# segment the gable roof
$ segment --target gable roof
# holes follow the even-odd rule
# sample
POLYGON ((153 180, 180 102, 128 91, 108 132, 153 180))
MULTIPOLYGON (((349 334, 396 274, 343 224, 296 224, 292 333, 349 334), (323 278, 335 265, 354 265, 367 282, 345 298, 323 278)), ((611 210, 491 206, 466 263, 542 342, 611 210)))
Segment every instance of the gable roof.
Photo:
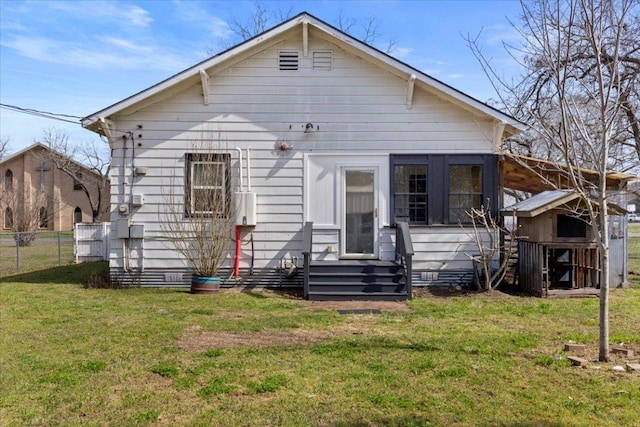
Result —
POLYGON ((0 165, 1 165, 19 157, 28 152, 38 147, 49 150, 50 149, 41 143, 37 142, 27 147, 0 160, 0 165))
MULTIPOLYGON (((514 214, 519 217, 525 217, 532 218, 549 211, 566 205, 580 198, 580 196, 577 192, 570 190, 552 190, 544 191, 529 198, 501 210, 502 214, 514 214)), ((626 210, 616 204, 608 203, 609 214, 618 215, 622 215, 626 214, 626 210)))
POLYGON ((109 131, 105 127, 103 120, 129 107, 142 102, 152 96, 169 89, 183 82, 190 80, 196 81, 200 79, 200 71, 215 67, 236 56, 249 52, 255 48, 266 44, 281 36, 288 31, 300 26, 304 28, 311 27, 328 37, 333 42, 349 51, 356 52, 368 61, 383 67, 393 73, 407 79, 415 79, 416 84, 421 85, 453 103, 463 108, 489 117, 504 125, 506 134, 513 135, 525 130, 526 125, 514 118, 476 99, 373 47, 354 38, 306 12, 302 13, 262 33, 231 48, 180 72, 171 77, 114 104, 81 119, 82 126, 97 133, 104 134, 109 131))
MULTIPOLYGON (((39 148, 52 153, 56 155, 61 157, 65 157, 63 154, 45 145, 40 142, 37 142, 17 152, 12 154, 5 158, 0 161, 0 165, 7 164, 11 161, 20 157, 29 152, 39 148)), ((73 159, 68 159, 75 165, 91 174, 98 175, 98 173, 90 168, 77 161, 73 159)))

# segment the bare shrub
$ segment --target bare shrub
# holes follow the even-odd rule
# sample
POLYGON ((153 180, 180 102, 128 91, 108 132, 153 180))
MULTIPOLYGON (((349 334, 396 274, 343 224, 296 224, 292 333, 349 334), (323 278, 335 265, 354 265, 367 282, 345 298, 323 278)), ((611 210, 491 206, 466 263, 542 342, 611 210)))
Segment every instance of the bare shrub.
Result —
POLYGON ((123 287, 121 281, 116 278, 110 276, 110 272, 108 271, 93 272, 84 284, 84 289, 119 289, 123 287))

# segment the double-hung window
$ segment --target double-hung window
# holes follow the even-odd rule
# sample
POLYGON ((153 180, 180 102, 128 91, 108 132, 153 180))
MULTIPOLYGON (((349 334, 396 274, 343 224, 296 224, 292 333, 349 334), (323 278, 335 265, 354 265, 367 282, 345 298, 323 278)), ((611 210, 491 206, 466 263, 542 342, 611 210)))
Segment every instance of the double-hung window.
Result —
POLYGON ((186 153, 186 177, 185 200, 185 209, 187 216, 218 215, 228 215, 230 207, 230 155, 225 153, 186 153))
POLYGON ((483 204, 482 173, 483 165, 459 165, 449 165, 448 223, 452 224, 469 222, 470 218, 468 214, 474 209, 480 209, 483 204))
POLYGON ((401 221, 411 223, 426 223, 427 219, 428 193, 427 187, 428 165, 399 164, 394 167, 394 175, 395 181, 394 186, 395 222, 401 221))
POLYGON ((400 155, 391 155, 391 188, 393 192, 391 199, 392 223, 407 222, 412 225, 454 225, 471 222, 467 213, 474 208, 478 209, 484 206, 495 213, 498 207, 498 167, 497 156, 480 154, 450 155, 400 155))

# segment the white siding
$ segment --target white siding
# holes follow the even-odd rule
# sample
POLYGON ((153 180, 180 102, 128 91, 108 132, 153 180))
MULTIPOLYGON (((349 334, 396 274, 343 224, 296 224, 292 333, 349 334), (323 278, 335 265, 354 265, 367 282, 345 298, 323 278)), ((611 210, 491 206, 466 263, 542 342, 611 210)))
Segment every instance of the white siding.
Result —
MULTIPOLYGON (((257 195, 258 224, 253 231, 255 267, 272 269, 278 266, 282 257, 301 256, 303 221, 312 220, 322 228, 314 236, 314 256, 319 259, 336 259, 339 249, 340 214, 334 165, 341 153, 340 162, 357 162, 369 158, 380 168, 380 254, 382 259, 393 259, 393 230, 385 229, 389 224, 389 153, 492 153, 493 128, 491 123, 416 86, 411 110, 406 107, 407 81, 349 54, 324 40, 314 37, 312 31, 309 40, 309 57, 300 59, 299 71, 280 71, 277 64, 279 50, 300 50, 301 33, 294 33, 287 39, 223 69, 210 70, 209 103, 204 105, 201 83, 187 84, 121 112, 115 119, 116 132, 134 132, 134 142, 128 141, 125 151, 119 138, 112 157, 112 221, 119 220, 118 205, 130 203, 131 195, 144 195, 145 205, 132 208, 129 220, 145 226, 145 239, 131 239, 127 246, 112 232, 110 265, 115 269, 123 269, 123 251, 127 251, 127 263, 153 275, 162 269, 185 269, 184 265, 163 238, 160 224, 168 188, 183 192, 184 155, 199 141, 210 138, 229 150, 232 157, 232 186, 235 191, 238 180, 237 148, 251 148, 251 188, 257 195), (331 71, 312 70, 313 50, 333 51, 333 67, 331 71), (148 168, 145 176, 133 176, 133 166, 148 168), (281 140, 293 148, 284 152, 277 148, 281 140), (312 123, 316 131, 304 133, 305 123, 312 123)), ((459 230, 428 229, 415 235, 416 265, 426 268, 461 267, 469 263, 460 251, 466 243, 461 240, 459 230), (422 239, 422 235, 442 239, 436 243, 422 239)), ((243 232, 241 268, 248 268, 250 263, 249 230, 243 232)), ((230 268, 233 262, 231 244, 226 267, 230 268)))

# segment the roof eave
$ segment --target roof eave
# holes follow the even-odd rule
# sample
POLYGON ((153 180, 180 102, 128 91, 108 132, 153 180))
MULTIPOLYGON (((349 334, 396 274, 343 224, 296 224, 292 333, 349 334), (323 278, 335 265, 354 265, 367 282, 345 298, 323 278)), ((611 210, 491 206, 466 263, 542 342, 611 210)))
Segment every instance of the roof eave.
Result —
POLYGON ((232 57, 247 51, 253 48, 268 39, 296 26, 304 20, 304 13, 297 16, 269 30, 188 68, 152 86, 81 119, 82 126, 89 130, 96 132, 95 124, 101 119, 105 119, 129 107, 150 97, 162 92, 167 89, 195 77, 199 78, 199 71, 208 69, 232 57))
MULTIPOLYGON (((39 148, 43 149, 60 157, 64 156, 57 151, 40 142, 35 142, 35 143, 1 160, 0 164, 4 164, 23 155, 32 150, 39 148)), ((93 174, 98 175, 98 173, 85 165, 74 159, 69 157, 69 160, 74 164, 86 171, 93 174)))
POLYGON ((118 112, 185 81, 189 79, 199 78, 199 71, 211 68, 235 56, 251 50, 266 41, 304 23, 311 24, 317 29, 333 37, 348 46, 353 47, 382 62, 408 76, 414 75, 424 84, 468 108, 487 115, 497 121, 505 124, 505 134, 514 135, 523 132, 527 126, 512 117, 406 64, 375 48, 350 36, 334 27, 305 12, 304 12, 254 37, 172 76, 159 83, 83 118, 81 122, 83 127, 96 133, 100 133, 99 128, 96 124, 99 120, 109 118, 118 112))

